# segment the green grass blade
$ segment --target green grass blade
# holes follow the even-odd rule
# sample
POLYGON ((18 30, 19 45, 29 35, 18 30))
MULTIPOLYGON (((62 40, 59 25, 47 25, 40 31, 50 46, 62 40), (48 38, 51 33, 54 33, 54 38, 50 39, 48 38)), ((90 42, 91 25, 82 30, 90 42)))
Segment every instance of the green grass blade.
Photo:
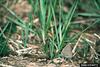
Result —
POLYGON ((75 0, 75 1, 72 6, 72 7, 68 13, 67 17, 66 15, 66 20, 63 27, 62 31, 63 33, 62 40, 61 44, 62 43, 64 38, 69 26, 70 26, 71 22, 71 20, 77 7, 79 0, 75 0))

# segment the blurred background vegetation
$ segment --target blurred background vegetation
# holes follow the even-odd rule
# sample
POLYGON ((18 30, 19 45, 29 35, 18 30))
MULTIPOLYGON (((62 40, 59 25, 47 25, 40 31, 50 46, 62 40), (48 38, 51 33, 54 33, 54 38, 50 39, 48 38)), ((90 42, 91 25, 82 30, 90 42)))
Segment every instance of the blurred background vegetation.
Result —
POLYGON ((58 0, 1 0, 0 3, 0 56, 4 56, 8 55, 11 51, 13 51, 24 48, 27 48, 28 44, 37 45, 39 45, 40 46, 42 51, 51 59, 58 57, 61 57, 70 58, 74 60, 82 60, 82 62, 95 62, 99 63, 100 61, 100 48, 99 50, 100 44, 100 21, 100 0, 58 0), (70 51, 65 51, 63 48, 71 50, 69 54, 65 52, 69 52, 70 51), (17 46, 11 42, 13 41, 17 43, 17 46), (70 47, 72 48, 65 48, 68 45, 72 46, 70 47), (21 37, 20 39, 16 38, 17 35, 21 37), (22 41, 21 42, 16 42, 16 40, 22 41), (31 38, 30 39, 31 33, 33 37, 31 38))

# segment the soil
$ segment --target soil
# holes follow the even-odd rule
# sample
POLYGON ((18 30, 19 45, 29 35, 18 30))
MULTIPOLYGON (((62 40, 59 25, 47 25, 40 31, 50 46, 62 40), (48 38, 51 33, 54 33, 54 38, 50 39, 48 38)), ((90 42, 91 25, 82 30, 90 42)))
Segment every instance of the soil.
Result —
POLYGON ((39 57, 39 54, 34 54, 30 53, 32 54, 26 53, 21 53, 20 55, 16 54, 18 55, 12 55, 10 54, 9 56, 3 57, 0 58, 0 67, 79 67, 79 65, 77 63, 69 61, 67 61, 62 58, 56 58, 52 60, 50 60, 44 55, 43 57, 42 53, 39 57))

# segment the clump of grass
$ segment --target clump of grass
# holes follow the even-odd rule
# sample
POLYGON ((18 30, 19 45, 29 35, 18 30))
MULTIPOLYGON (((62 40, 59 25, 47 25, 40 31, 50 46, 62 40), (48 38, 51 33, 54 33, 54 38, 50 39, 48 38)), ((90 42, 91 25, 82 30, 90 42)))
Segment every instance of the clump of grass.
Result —
MULTIPOLYGON (((63 9, 65 0, 58 0, 60 1, 55 0, 51 1, 53 0, 47 1, 49 0, 42 0, 36 1, 28 0, 30 4, 31 4, 33 8, 33 13, 34 11, 35 15, 39 17, 40 21, 40 26, 41 24, 40 29, 39 27, 37 32, 36 30, 38 37, 39 35, 42 40, 44 47, 45 52, 50 58, 59 57, 61 53, 61 51, 67 43, 72 43, 76 41, 79 36, 89 29, 91 29, 91 27, 99 22, 99 16, 97 11, 99 8, 98 3, 100 2, 96 1, 94 3, 91 1, 89 1, 85 6, 84 3, 83 2, 78 0, 72 1, 71 0, 70 5, 73 5, 69 8, 71 9, 66 13, 64 13, 63 9), (75 30, 75 26, 78 26, 79 30, 80 28, 80 24, 76 24, 73 26, 74 21, 72 20, 78 17, 89 18, 91 18, 96 19, 91 22, 95 22, 90 24, 85 27, 82 27, 82 32, 80 32, 72 37, 70 39, 69 31, 73 30, 72 27, 72 25, 75 30), (91 10, 84 9, 86 8, 86 5, 87 6, 91 6, 91 10), (36 6, 40 8, 41 9, 36 8, 36 6), (77 9, 81 9, 80 11, 77 9), (92 3, 92 7, 91 5, 92 3), (82 11, 84 12, 81 12, 82 11)), ((81 52, 85 55, 84 58, 88 57, 87 56, 87 54, 88 50, 86 51, 87 50, 83 50, 90 45, 85 45, 87 44, 85 40, 84 42, 84 46, 81 52)), ((88 49, 90 48, 86 48, 88 49)))
MULTIPOLYGON (((27 23, 18 16, 12 11, 8 8, 4 6, 7 10, 12 16, 6 18, 15 24, 21 27, 22 27, 23 32, 22 30, 21 34, 22 32, 22 40, 25 48, 27 46, 28 42, 28 37, 29 33, 36 34, 34 35, 38 36, 41 41, 41 45, 43 48, 44 52, 48 55, 50 59, 54 59, 53 58, 62 56, 61 53, 61 52, 65 46, 69 43, 74 44, 78 41, 77 39, 89 29, 91 29, 93 26, 94 25, 99 23, 100 21, 100 16, 98 10, 100 9, 99 5, 100 1, 96 0, 98 1, 93 0, 93 2, 89 0, 86 4, 86 6, 83 1, 75 0, 71 0, 70 5, 66 5, 66 6, 70 6, 68 12, 64 12, 63 7, 64 9, 65 2, 66 4, 65 0, 58 0, 60 1, 54 0, 33 0, 27 0, 32 7, 32 11, 28 14, 29 21, 28 22, 30 23, 27 23), (85 22, 86 26, 81 26, 81 23, 76 23, 75 19, 79 18, 82 17, 82 19, 87 19, 85 18, 92 19, 96 19, 92 21, 90 21, 94 23, 89 23, 87 26, 87 22, 86 24, 85 22), (71 37, 70 32, 71 31, 76 29, 79 29, 80 32, 71 37), (39 18, 39 28, 38 26, 36 27, 34 22, 32 21, 36 19, 34 18, 37 17, 39 18), (90 10, 88 10, 86 9, 87 5, 90 10), (33 13, 34 15, 34 16, 32 15, 33 13), (12 18, 13 17, 15 18, 12 18)), ((83 48, 77 48, 76 52, 80 54, 81 57, 85 60, 87 59, 90 48, 90 43, 88 43, 85 39, 81 39, 84 41, 82 42, 83 48), (88 50, 85 50, 86 49, 88 50)), ((3 30, 0 35, 2 36, 3 32, 3 30)), ((74 46, 73 44, 72 46, 74 46)))
POLYGON ((39 6, 40 10, 38 11, 39 13, 40 14, 36 16, 39 16, 41 26, 38 30, 40 31, 37 31, 41 33, 37 34, 42 39, 44 47, 44 49, 47 55, 51 58, 58 57, 58 54, 59 56, 62 49, 63 46, 64 48, 64 43, 66 38, 69 38, 65 35, 68 35, 68 31, 71 24, 71 20, 73 16, 78 3, 78 0, 74 0, 76 1, 74 2, 72 8, 69 10, 68 15, 67 13, 65 17, 64 16, 62 9, 63 7, 63 2, 62 0, 58 1, 56 0, 52 1, 52 0, 48 2, 49 1, 44 0, 40 0, 37 2, 36 0, 36 4, 33 6, 33 4, 35 1, 29 0, 28 0, 31 4, 33 7, 34 12, 37 10, 34 6, 37 6, 35 5, 39 6), (58 11, 58 15, 56 15, 57 10, 56 12, 57 9, 58 11), (62 18, 66 18, 65 20, 62 20, 62 18), (59 9, 57 8, 58 6, 59 8, 59 9))

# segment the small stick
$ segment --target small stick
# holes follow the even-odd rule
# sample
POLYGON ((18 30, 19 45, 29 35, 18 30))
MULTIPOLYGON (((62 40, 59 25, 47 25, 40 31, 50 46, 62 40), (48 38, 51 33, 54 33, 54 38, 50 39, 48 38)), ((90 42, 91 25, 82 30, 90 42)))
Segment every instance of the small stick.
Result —
POLYGON ((72 51, 72 53, 75 53, 76 47, 77 49, 78 43, 79 43, 82 36, 81 34, 80 36, 74 47, 72 51))

